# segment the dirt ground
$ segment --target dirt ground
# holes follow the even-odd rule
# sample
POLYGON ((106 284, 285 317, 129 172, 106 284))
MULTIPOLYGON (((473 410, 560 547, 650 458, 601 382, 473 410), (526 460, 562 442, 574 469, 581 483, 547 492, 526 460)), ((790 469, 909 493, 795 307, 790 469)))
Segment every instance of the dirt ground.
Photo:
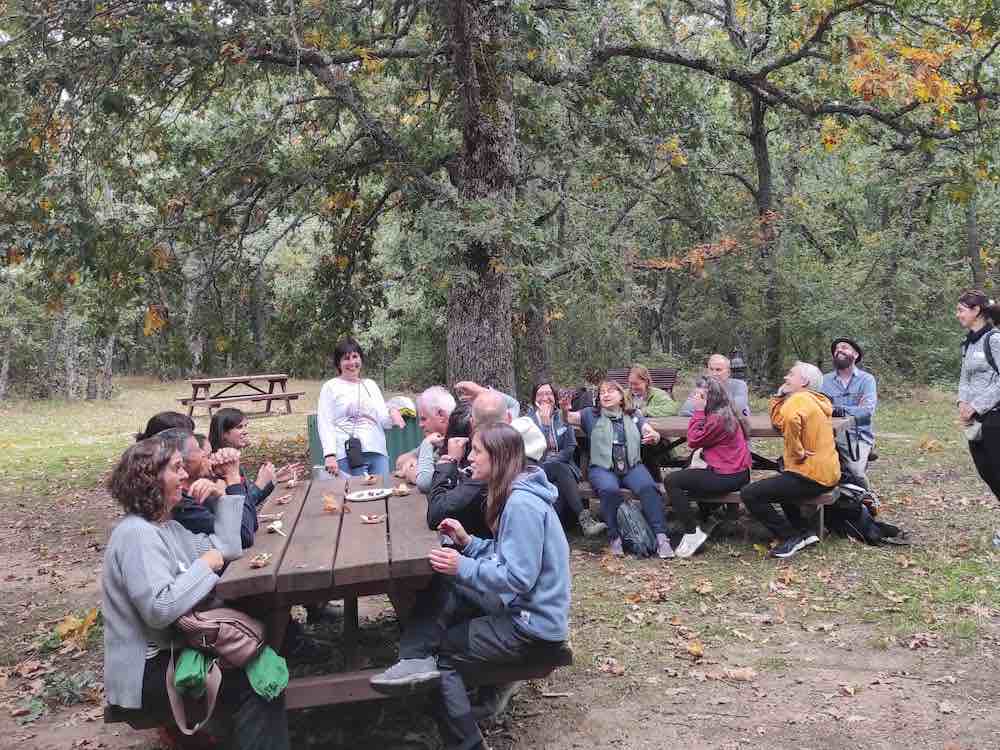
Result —
MULTIPOLYGON (((744 543, 740 528, 726 530, 692 561, 609 561, 600 545, 573 535, 574 602, 571 634, 576 663, 543 680, 524 685, 505 714, 484 726, 491 748, 656 748, 674 746, 735 750, 747 748, 922 748, 946 750, 1000 749, 1000 553, 988 541, 998 521, 995 503, 976 478, 960 445, 934 442, 887 419, 897 440, 887 441, 872 480, 882 489, 886 516, 912 531, 913 548, 872 548, 833 538, 783 564, 763 557, 760 537, 744 543)), ((101 643, 99 628, 77 646, 52 636, 67 614, 81 615, 99 604, 98 580, 104 543, 118 513, 103 489, 34 496, 0 493, 0 630, 0 748, 157 748, 157 733, 103 724, 100 693, 101 643)), ((440 744, 421 700, 291 712, 292 746, 315 748, 436 748, 440 744)), ((386 601, 373 598, 363 609, 363 644, 373 665, 393 658, 395 622, 386 601)), ((337 626, 323 626, 311 632, 336 646, 337 626)))

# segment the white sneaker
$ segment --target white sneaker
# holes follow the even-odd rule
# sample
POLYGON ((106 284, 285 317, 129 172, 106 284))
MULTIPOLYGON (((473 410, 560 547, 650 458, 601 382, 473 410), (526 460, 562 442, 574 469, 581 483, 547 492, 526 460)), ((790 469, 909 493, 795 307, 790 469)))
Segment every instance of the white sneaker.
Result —
POLYGON ((684 535, 676 550, 676 556, 679 558, 689 558, 704 544, 708 536, 700 527, 696 527, 695 531, 684 535))
POLYGON ((378 692, 389 695, 404 695, 423 690, 428 690, 437 686, 440 681, 440 672, 438 671, 435 657, 402 659, 394 665, 383 672, 370 678, 371 687, 378 692))
POLYGON ((671 559, 675 557, 674 551, 666 534, 660 533, 657 536, 658 547, 657 552, 660 559, 671 559))

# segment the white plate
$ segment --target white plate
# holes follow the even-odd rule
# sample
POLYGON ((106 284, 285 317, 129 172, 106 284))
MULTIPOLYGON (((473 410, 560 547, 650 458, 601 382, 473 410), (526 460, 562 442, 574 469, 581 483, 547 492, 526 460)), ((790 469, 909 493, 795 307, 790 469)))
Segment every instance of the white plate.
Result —
POLYGON ((392 490, 385 488, 372 488, 351 492, 346 495, 346 500, 355 502, 376 500, 388 497, 392 494, 392 490))

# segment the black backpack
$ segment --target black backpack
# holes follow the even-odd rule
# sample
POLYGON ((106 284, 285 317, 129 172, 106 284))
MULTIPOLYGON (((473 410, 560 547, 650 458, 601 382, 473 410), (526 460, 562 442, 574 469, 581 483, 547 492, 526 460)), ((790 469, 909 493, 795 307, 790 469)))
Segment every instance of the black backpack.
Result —
POLYGON ((617 519, 624 549, 641 558, 650 557, 657 549, 657 543, 655 535, 645 518, 638 504, 630 501, 625 501, 619 507, 617 513, 617 519))

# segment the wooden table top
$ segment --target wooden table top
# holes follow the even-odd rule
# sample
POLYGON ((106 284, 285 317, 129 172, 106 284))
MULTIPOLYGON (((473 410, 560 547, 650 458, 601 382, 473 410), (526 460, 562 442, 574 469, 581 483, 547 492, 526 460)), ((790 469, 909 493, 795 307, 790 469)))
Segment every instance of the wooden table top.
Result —
MULTIPOLYGON (((647 423, 659 432, 662 437, 671 438, 686 437, 689 417, 677 416, 661 418, 647 418, 647 423)), ((772 426, 769 415, 757 414, 749 417, 751 432, 750 436, 758 438, 767 437, 781 437, 781 433, 772 426)), ((839 432, 853 424, 853 416, 844 418, 832 418, 832 425, 835 432, 839 432)))
POLYGON ((355 490, 382 487, 382 479, 372 485, 363 484, 358 477, 341 477, 314 481, 306 479, 289 489, 286 483, 276 488, 260 509, 259 515, 282 513, 283 530, 288 537, 266 531, 269 521, 262 521, 253 546, 245 551, 243 557, 229 564, 216 586, 216 594, 228 600, 250 597, 279 606, 303 602, 340 598, 347 593, 386 593, 398 586, 408 588, 432 575, 426 554, 439 543, 438 532, 428 529, 426 522, 427 500, 411 485, 409 495, 366 502, 345 501, 345 494, 355 490), (272 555, 269 565, 252 569, 249 561, 262 551, 272 555), (330 512, 324 508, 329 495, 345 512, 330 512), (385 516, 378 524, 362 523, 361 515, 385 516), (285 504, 278 503, 284 496, 289 496, 285 504))
POLYGON ((277 373, 275 374, 259 374, 240 376, 234 376, 188 379, 187 382, 193 385, 201 385, 225 383, 243 383, 256 380, 275 381, 289 380, 289 374, 277 373))

